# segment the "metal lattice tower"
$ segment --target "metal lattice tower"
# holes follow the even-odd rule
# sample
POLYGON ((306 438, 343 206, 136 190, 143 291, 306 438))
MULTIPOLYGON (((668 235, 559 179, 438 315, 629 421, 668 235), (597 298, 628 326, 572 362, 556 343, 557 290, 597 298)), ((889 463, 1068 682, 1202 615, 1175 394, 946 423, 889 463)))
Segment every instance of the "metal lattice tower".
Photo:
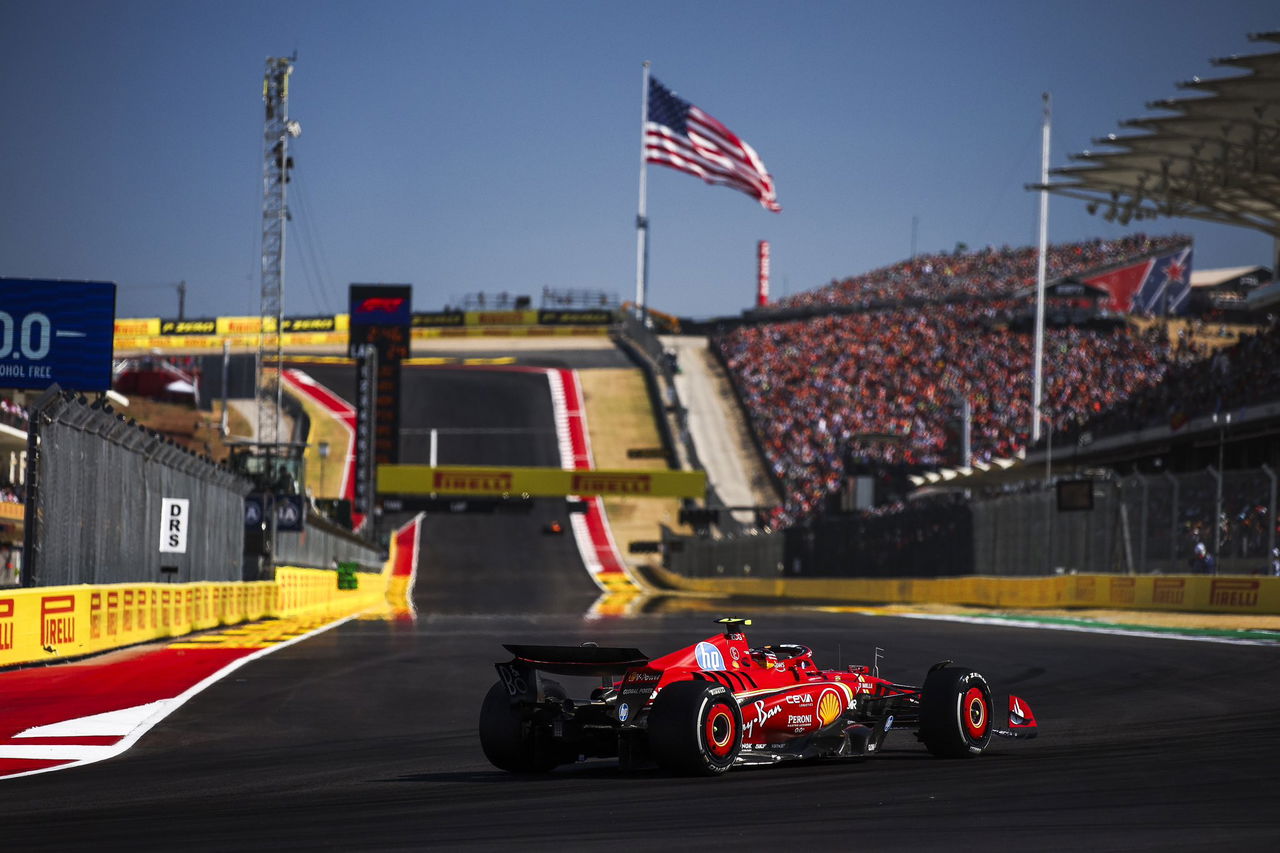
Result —
POLYGON ((281 357, 281 336, 285 251, 285 226, 287 218, 286 187, 292 162, 288 152, 289 139, 299 136, 300 126, 288 118, 288 96, 289 80, 296 58, 296 54, 290 57, 267 58, 263 85, 265 116, 263 143, 263 182, 261 278, 261 327, 257 357, 258 419, 257 442, 279 444, 281 389, 280 371, 281 357), (266 378, 266 365, 272 357, 277 368, 266 378))

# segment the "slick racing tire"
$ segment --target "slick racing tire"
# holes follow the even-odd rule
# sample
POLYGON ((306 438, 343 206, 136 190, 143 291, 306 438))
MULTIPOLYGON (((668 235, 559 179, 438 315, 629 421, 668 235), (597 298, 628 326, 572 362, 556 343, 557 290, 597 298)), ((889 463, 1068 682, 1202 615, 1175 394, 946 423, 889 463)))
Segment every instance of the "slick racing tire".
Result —
POLYGON ((742 745, 742 720, 740 707, 730 691, 722 686, 693 681, 673 683, 662 689, 655 701, 648 717, 648 745, 651 756, 661 768, 675 774, 712 776, 723 773, 733 765, 742 745))
POLYGON ((508 690, 502 682, 497 682, 490 688, 483 701, 479 719, 479 733, 482 749, 487 759, 497 768, 514 773, 543 773, 552 770, 558 762, 546 743, 540 743, 532 723, 524 718, 519 709, 511 706, 508 690))
POLYGON ((985 679, 979 673, 963 668, 942 668, 930 672, 926 677, 920 704, 920 738, 930 753, 942 758, 957 758, 974 757, 982 753, 990 741, 992 730, 992 710, 991 691, 985 679))

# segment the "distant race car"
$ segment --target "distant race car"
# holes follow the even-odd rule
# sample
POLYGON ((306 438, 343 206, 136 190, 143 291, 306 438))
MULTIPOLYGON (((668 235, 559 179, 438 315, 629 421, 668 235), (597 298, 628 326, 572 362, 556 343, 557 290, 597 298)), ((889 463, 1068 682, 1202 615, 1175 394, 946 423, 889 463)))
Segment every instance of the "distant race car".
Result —
POLYGON ((1010 695, 1007 727, 995 726, 990 688, 981 674, 945 661, 931 667, 921 688, 880 678, 877 665, 851 665, 842 670, 819 670, 808 647, 796 644, 751 648, 741 628, 750 620, 722 619, 723 633, 653 660, 636 649, 583 646, 505 645, 514 659, 496 665, 499 678, 484 697, 478 722, 482 751, 494 766, 513 773, 540 772, 588 758, 617 758, 623 770, 655 764, 668 771, 688 775, 717 775, 735 766, 764 765, 799 759, 861 759, 876 753, 890 731, 912 730, 931 754, 947 759, 981 755, 993 735, 1009 738, 1033 738, 1037 733, 1036 719, 1025 700, 1010 695), (601 677, 601 684, 585 699, 573 699, 548 675, 601 677))

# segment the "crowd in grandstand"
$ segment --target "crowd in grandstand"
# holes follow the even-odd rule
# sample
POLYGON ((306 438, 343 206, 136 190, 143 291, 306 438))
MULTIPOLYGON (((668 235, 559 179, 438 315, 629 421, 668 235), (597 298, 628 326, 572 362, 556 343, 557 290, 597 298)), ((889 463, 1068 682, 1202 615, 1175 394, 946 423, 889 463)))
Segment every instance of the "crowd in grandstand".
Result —
MULTIPOLYGON (((775 525, 788 525, 817 513, 828 494, 841 486, 846 458, 933 467, 961 463, 955 426, 966 398, 971 409, 971 458, 981 461, 1013 456, 1028 444, 1031 426, 1032 335, 1009 331, 1007 320, 1028 302, 1009 296, 1035 283, 1035 250, 990 249, 970 254, 925 256, 791 298, 789 305, 914 302, 911 308, 886 308, 741 327, 716 339, 776 478, 785 486, 784 504, 771 519, 775 525), (958 294, 1005 298, 945 300, 958 294)), ((1155 389, 1170 370, 1200 357, 1186 339, 1168 340, 1162 331, 1141 335, 1121 325, 1110 329, 1068 326, 1046 330, 1044 373, 1044 431, 1075 431, 1138 394, 1155 389)), ((1083 273, 1186 242, 1182 237, 1151 238, 1139 234, 1125 239, 1055 246, 1050 253, 1050 276, 1083 273)))
POLYGON ((24 430, 28 419, 27 410, 7 397, 0 397, 0 421, 7 424, 24 430))
MULTIPOLYGON (((869 306, 916 301, 934 301, 964 297, 980 298, 1006 296, 1034 287, 1037 279, 1038 251, 1033 247, 991 247, 972 253, 943 253, 919 255, 894 265, 849 278, 833 281, 824 287, 791 296, 777 303, 780 308, 824 306, 869 306)), ((1154 237, 1138 233, 1114 240, 1096 240, 1050 246, 1046 257, 1047 279, 1080 275, 1118 264, 1140 255, 1170 249, 1187 243, 1190 239, 1184 235, 1154 237)))
MULTIPOLYGON (((1156 426, 1168 426, 1178 430, 1190 417, 1217 412, 1229 412, 1259 401, 1280 398, 1280 326, 1273 321, 1269 327, 1254 335, 1244 335, 1235 346, 1218 350, 1211 356, 1183 359, 1170 370, 1167 381, 1144 389, 1126 398, 1078 425, 1070 436, 1087 431, 1094 437, 1156 426)), ((1176 351, 1193 351, 1181 338, 1176 351)))

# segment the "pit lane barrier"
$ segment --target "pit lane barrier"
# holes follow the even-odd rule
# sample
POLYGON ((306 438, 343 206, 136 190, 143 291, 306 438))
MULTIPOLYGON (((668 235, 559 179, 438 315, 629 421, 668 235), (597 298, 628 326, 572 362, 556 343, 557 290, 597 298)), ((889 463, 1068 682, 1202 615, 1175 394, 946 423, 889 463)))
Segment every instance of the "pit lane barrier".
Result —
POLYGON ((1253 576, 1157 575, 1068 575, 1037 578, 1018 578, 975 576, 929 579, 740 578, 688 578, 661 567, 650 567, 650 576, 663 588, 704 597, 735 597, 829 603, 943 604, 1022 609, 1099 609, 1280 615, 1280 577, 1253 576))

